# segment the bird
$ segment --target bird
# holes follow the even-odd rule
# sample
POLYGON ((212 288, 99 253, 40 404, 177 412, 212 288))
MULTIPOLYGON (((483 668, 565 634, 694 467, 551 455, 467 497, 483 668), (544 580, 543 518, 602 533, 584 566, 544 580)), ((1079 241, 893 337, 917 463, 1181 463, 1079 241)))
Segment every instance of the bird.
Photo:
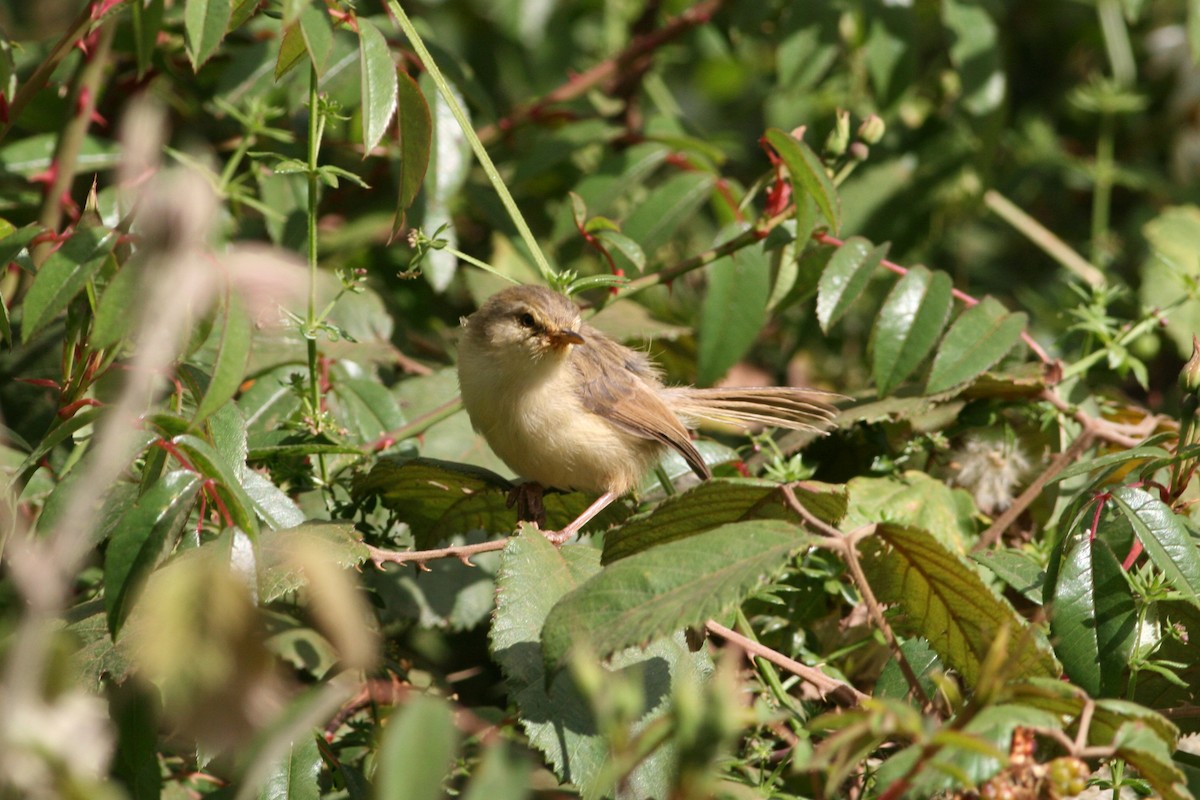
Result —
POLYGON ((668 449, 678 452, 698 478, 711 479, 711 471, 693 442, 689 429, 704 421, 750 425, 755 424, 824 432, 834 425, 836 395, 818 390, 786 387, 704 388, 665 385, 661 372, 643 352, 627 347, 582 321, 582 310, 564 294, 541 286, 518 285, 497 292, 461 322, 463 330, 458 345, 458 375, 463 405, 475 430, 482 435, 496 455, 525 482, 516 487, 539 493, 544 488, 590 492, 599 497, 574 520, 559 531, 541 531, 556 545, 565 542, 613 501, 634 489, 668 449))

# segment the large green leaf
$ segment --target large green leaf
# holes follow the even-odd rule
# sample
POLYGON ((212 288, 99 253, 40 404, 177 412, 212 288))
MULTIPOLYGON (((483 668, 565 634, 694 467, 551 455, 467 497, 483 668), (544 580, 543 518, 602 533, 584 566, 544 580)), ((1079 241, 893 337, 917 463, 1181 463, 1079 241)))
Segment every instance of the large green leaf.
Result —
MULTIPOLYGON (((561 780, 581 787, 585 792, 594 787, 611 758, 610 743, 597 728, 593 707, 567 670, 547 676, 541 642, 542 629, 549 613, 559 600, 600 571, 597 549, 583 545, 568 545, 557 549, 538 533, 524 533, 514 538, 506 548, 497 581, 496 608, 490 633, 491 650, 504 675, 509 695, 520 711, 519 720, 532 746, 540 750, 561 780)), ((683 673, 702 678, 709 665, 705 654, 689 652, 681 635, 656 641, 644 649, 628 650, 606 661, 601 669, 619 679, 627 672, 640 675, 645 692, 628 735, 635 736, 662 718, 674 681, 683 673)), ((624 786, 629 797, 657 798, 669 796, 675 769, 673 747, 668 743, 647 756, 628 776, 624 786)))
POLYGON ((820 277, 818 285, 817 316, 822 330, 827 333, 841 318, 861 295, 888 249, 887 244, 872 248, 870 242, 860 237, 851 237, 834 252, 820 277))
POLYGON ((932 272, 919 265, 911 268, 896 284, 880 309, 871 338, 873 374, 880 396, 888 394, 913 373, 933 348, 942 333, 952 307, 952 280, 943 272, 932 272))
POLYGON ((835 233, 841 228, 841 206, 837 191, 820 158, 802 141, 779 129, 773 128, 766 132, 765 137, 787 167, 793 188, 793 197, 798 201, 805 194, 811 195, 835 233))
POLYGON ((1028 319, 1024 313, 1009 313, 995 298, 985 297, 982 301, 964 311, 953 324, 941 342, 926 384, 926 394, 937 394, 965 383, 1000 361, 1018 341, 1028 319))
POLYGON ((285 753, 273 766, 258 796, 259 800, 318 800, 321 794, 318 780, 322 765, 322 759, 315 737, 310 734, 290 743, 285 753))
MULTIPOLYGON (((708 286, 704 297, 699 324, 697 363, 697 384, 705 386, 715 384, 740 359, 748 352, 767 320, 766 304, 770 290, 770 262, 761 242, 713 262, 708 268, 708 286)), ((730 239, 746 226, 736 226, 721 233, 720 241, 730 239)))
MULTIPOLYGON (((367 475, 358 477, 352 486, 355 498, 378 494, 382 503, 410 525, 418 548, 430 547, 453 535, 475 530, 494 532, 510 532, 517 527, 516 511, 507 506, 506 500, 512 484, 502 477, 488 470, 468 465, 423 458, 409 459, 388 457, 380 460, 367 475)), ((581 493, 546 493, 545 504, 548 527, 558 529, 575 519, 593 499, 581 493)), ((621 520, 627 515, 624 504, 612 503, 589 528, 600 528, 621 520)))
POLYGON ((333 29, 328 10, 322 1, 315 3, 306 3, 302 6, 298 19, 298 23, 310 61, 319 77, 324 76, 333 47, 333 29))
POLYGON ((621 226, 624 234, 639 244, 646 254, 650 255, 667 242, 673 233, 690 217, 709 196, 715 183, 714 176, 703 172, 684 172, 671 177, 651 191, 642 202, 625 217, 621 226))
POLYGON ((863 540, 863 565, 872 588, 881 602, 898 604, 904 612, 907 628, 924 637, 945 662, 959 671, 969 686, 975 685, 993 642, 1007 630, 1009 637, 1009 659, 1012 678, 1057 675, 1058 666, 1048 648, 1033 629, 1001 598, 996 595, 964 560, 949 550, 927 531, 883 523, 877 527, 875 536, 863 540))
POLYGON ((874 522, 886 522, 920 529, 930 533, 949 549, 957 553, 965 552, 968 538, 975 530, 972 516, 975 512, 969 497, 963 490, 950 488, 947 484, 920 471, 910 470, 899 475, 884 477, 855 477, 846 484, 849 501, 844 527, 848 531, 874 522))
POLYGON ((1134 642, 1136 627, 1136 609, 1133 595, 1123 575, 1121 566, 1106 543, 1085 534, 1075 538, 1062 560, 1050 600, 1050 630, 1055 642, 1055 651, 1072 681, 1093 696, 1114 696, 1123 689, 1125 671, 1134 642))
POLYGON ((786 566, 791 555, 813 543, 815 537, 800 527, 777 519, 730 523, 685 539, 670 542, 615 562, 560 601, 550 613, 541 637, 548 665, 561 666, 572 648, 577 642, 603 657, 628 647, 638 645, 726 613, 786 566))
POLYGON ((375 25, 369 19, 359 17, 359 43, 361 82, 362 135, 365 155, 370 153, 384 135, 397 108, 398 98, 397 69, 386 40, 375 25))
POLYGON ((184 19, 185 37, 188 56, 195 72, 213 56, 219 47, 226 33, 232 14, 232 0, 184 0, 184 19))
POLYGON ((446 701, 432 695, 414 693, 409 701, 388 720, 379 745, 376 778, 377 797, 393 800, 439 800, 444 797, 443 782, 450 773, 455 756, 458 737, 452 710, 446 701))
POLYGON ((187 461, 189 465, 203 476, 214 480, 217 494, 221 502, 217 513, 229 515, 229 522, 253 538, 257 537, 259 529, 252 502, 242 486, 240 481, 217 450, 204 440, 189 434, 173 437, 172 445, 187 461))
POLYGON ((252 342, 252 329, 251 322, 242 302, 236 292, 229 291, 226 295, 209 383, 198 403, 193 418, 193 424, 198 424, 227 403, 236 393, 244 379, 252 342))
POLYGON ((64 245, 50 255, 40 267, 24 299, 21 341, 27 342, 65 308, 102 266, 115 244, 116 237, 112 231, 97 227, 86 227, 76 231, 64 245))
POLYGON ((1151 560, 1169 579, 1171 587, 1179 592, 1194 605, 1200 606, 1200 552, 1181 519, 1169 506, 1142 489, 1124 486, 1113 491, 1112 496, 1118 508, 1128 520, 1151 560))
POLYGON ((422 187, 431 156, 432 136, 432 120, 429 106, 417 82, 402 69, 397 72, 397 111, 400 134, 399 189, 398 208, 402 211, 411 205, 422 187))
POLYGON ((104 599, 109 631, 116 637, 147 577, 161 559, 166 555, 173 538, 177 536, 194 504, 201 482, 198 474, 185 470, 176 470, 166 474, 128 507, 115 524, 105 555, 104 568, 104 599))
MULTIPOLYGON (((785 504, 779 483, 770 480, 751 478, 716 478, 699 484, 684 492, 668 497, 653 509, 630 520, 605 536, 602 563, 609 564, 655 546, 686 538, 721 525, 755 519, 796 519, 785 504)), ((825 521, 834 524, 846 513, 847 497, 845 488, 813 481, 803 481, 792 485, 793 493, 806 508, 825 521)))

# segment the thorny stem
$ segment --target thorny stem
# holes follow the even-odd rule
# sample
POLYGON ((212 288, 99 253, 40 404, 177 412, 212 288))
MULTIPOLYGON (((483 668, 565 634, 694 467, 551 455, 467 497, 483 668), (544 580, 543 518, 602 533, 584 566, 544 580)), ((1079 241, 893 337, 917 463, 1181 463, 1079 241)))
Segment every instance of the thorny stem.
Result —
MULTIPOLYGON (((307 257, 309 269, 309 293, 307 307, 305 333, 309 379, 310 401, 315 424, 319 425, 322 403, 320 378, 318 372, 319 362, 316 335, 317 318, 318 268, 318 157, 325 119, 319 107, 318 77, 315 65, 310 65, 308 100, 309 112, 307 135, 307 257)), ((328 485, 328 478, 324 457, 317 457, 322 483, 328 485)))
POLYGON ((896 659, 897 663, 909 684, 911 692, 924 708, 931 709, 933 705, 920 683, 915 672, 900 647, 899 642, 883 614, 881 605, 875 597, 859 562, 856 547, 858 541, 874 532, 875 526, 869 525, 856 531, 846 534, 818 518, 799 502, 791 486, 785 484, 780 488, 786 503, 802 520, 807 528, 823 536, 818 546, 834 551, 841 556, 860 594, 872 620, 883 634, 896 659))
POLYGON ((764 659, 798 676, 813 686, 823 696, 828 697, 843 706, 854 707, 868 697, 850 685, 829 676, 817 669, 803 664, 736 632, 711 619, 705 623, 705 627, 710 633, 736 645, 741 648, 749 655, 764 659))
POLYGON ((425 562, 445 558, 456 558, 471 567, 470 558, 481 553, 502 550, 508 543, 508 539, 504 538, 470 545, 463 545, 420 551, 389 551, 365 544, 371 559, 380 570, 385 563, 416 564, 421 570, 428 571, 425 562))

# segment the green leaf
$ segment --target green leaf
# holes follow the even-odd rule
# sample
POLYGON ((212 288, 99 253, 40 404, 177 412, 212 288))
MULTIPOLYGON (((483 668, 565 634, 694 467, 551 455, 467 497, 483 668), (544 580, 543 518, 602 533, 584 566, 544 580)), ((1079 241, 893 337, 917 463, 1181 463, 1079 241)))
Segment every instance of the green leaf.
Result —
POLYGON ((626 235, 616 230, 602 229, 594 232, 595 237, 610 250, 614 250, 631 263, 639 273, 643 273, 647 265, 647 259, 641 246, 635 241, 626 235))
POLYGON ((1154 729, 1131 721, 1121 725, 1113 739, 1117 757, 1123 759, 1135 768, 1154 790, 1154 796, 1163 800, 1192 800, 1193 796, 1187 787, 1185 776, 1174 762, 1172 755, 1175 744, 1174 740, 1164 740, 1154 729))
POLYGON ((458 737, 452 712, 446 701, 431 695, 414 693, 408 702, 388 719, 378 750, 376 780, 377 796, 391 800, 439 800, 444 797, 443 782, 450 773, 455 755, 458 737))
POLYGON ((232 13, 232 0, 185 0, 184 9, 184 22, 187 50, 194 72, 198 70, 218 49, 226 33, 232 13))
POLYGON ((69 304, 101 267, 113 248, 116 238, 114 232, 98 227, 88 227, 76 231, 64 245, 49 256, 39 269, 23 302, 22 342, 26 343, 69 304))
POLYGON ((913 373, 933 348, 941 335, 949 316, 952 304, 952 280, 943 272, 934 273, 919 265, 913 267, 896 283, 879 312, 870 340, 873 359, 873 375, 880 395, 887 395, 913 373))
POLYGON ((130 309, 136 308, 141 289, 147 276, 143 261, 138 260, 124 265, 107 285, 100 299, 93 324, 91 339, 92 346, 97 350, 110 348, 128 335, 137 321, 135 315, 130 313, 130 309))
POLYGON ((305 541, 325 546, 324 551, 333 554, 336 565, 346 569, 357 568, 370 556, 351 522, 318 522, 314 521, 283 530, 262 531, 259 538, 260 598, 261 603, 270 603, 291 592, 297 591, 308 584, 302 569, 291 556, 305 541))
POLYGON ((1027 319, 1025 313, 1009 313, 997 300, 986 296, 981 302, 965 310, 953 324, 943 339, 933 363, 925 390, 927 394, 936 394, 968 382, 998 362, 1008 353, 1017 342, 1025 327, 1027 319))
POLYGON ((230 290, 226 295, 221 321, 222 325, 216 347, 209 383, 198 402, 192 424, 198 424, 227 403, 236 393, 244 379, 252 342, 252 328, 250 319, 238 294, 230 290))
POLYGON ((852 478, 846 485, 849 501, 844 527, 849 531, 876 522, 892 523, 920 529, 934 535, 944 546, 957 553, 965 552, 968 539, 976 530, 970 515, 974 513, 968 497, 963 490, 950 488, 947 484, 920 471, 910 470, 896 476, 852 478))
POLYGON ((1044 597, 1045 570, 1033 557, 1022 551, 1010 549, 992 550, 971 554, 972 559, 986 568, 1010 587, 1035 604, 1041 605, 1044 597))
MULTIPOLYGON (((704 386, 715 384, 740 359, 750 350, 767 319, 766 305, 770 291, 770 265, 768 257, 761 242, 713 262, 708 268, 708 287, 704 297, 699 323, 697 365, 697 384, 704 386)), ((747 226, 741 225, 723 231, 720 240, 731 238, 747 226)))
POLYGON ((637 242, 645 253, 652 254, 668 241, 674 233, 708 198, 716 181, 711 174, 700 172, 683 172, 673 176, 649 192, 645 199, 622 220, 622 229, 626 236, 637 242))
MULTIPOLYGON (((540 638, 547 615, 561 598, 600 571, 597 549, 584 545, 553 546, 538 532, 525 532, 512 539, 505 550, 497 579, 496 608, 490 633, 490 648, 504 675, 510 699, 520 709, 519 720, 531 745, 542 752, 560 779, 588 790, 600 777, 611 760, 610 740, 599 731, 591 700, 582 693, 568 670, 547 677, 540 638)), ((683 675, 702 680, 708 669, 708 659, 701 653, 689 653, 682 636, 656 641, 643 650, 627 650, 604 663, 601 673, 619 680, 627 672, 643 676, 645 690, 640 708, 631 710, 636 721, 627 731, 634 737, 663 718, 669 704, 671 685, 683 675)), ((656 749, 628 774, 625 789, 631 797, 669 797, 675 774, 673 748, 668 744, 656 749)))
POLYGON ((840 199, 822 161, 804 142, 777 128, 766 131, 765 138, 783 161, 789 172, 796 202, 806 194, 811 196, 835 233, 840 229, 842 221, 840 199))
MULTIPOLYGON (((753 478, 716 478, 701 483, 684 492, 668 497, 650 511, 635 517, 605 535, 602 562, 606 565, 656 546, 687 538, 720 525, 756 519, 797 520, 785 503, 778 482, 753 478)), ((792 485, 793 493, 802 504, 819 518, 832 524, 838 522, 846 513, 847 497, 845 488, 813 481, 804 481, 792 485)))
POLYGON ((1125 486, 1113 491, 1112 495, 1120 511, 1125 515, 1154 565, 1169 579, 1170 585, 1194 605, 1200 606, 1200 554, 1181 518, 1168 506, 1142 489, 1125 486))
POLYGON ((1058 665, 1035 631, 1001 598, 994 593, 971 567, 926 531, 883 523, 877 527, 875 536, 863 540, 863 566, 871 586, 881 603, 898 603, 904 612, 907 628, 926 638, 943 661, 960 672, 968 686, 974 686, 992 643, 1007 629, 1009 636, 1008 660, 1012 678, 1057 675, 1058 665))
POLYGON ((364 155, 368 155, 384 135, 397 109, 398 97, 397 69, 386 40, 375 25, 364 17, 359 17, 359 48, 360 58, 362 126, 364 155))
POLYGON ((1056 642, 1055 650, 1065 670, 1073 682, 1093 696, 1113 696, 1123 690, 1124 674, 1135 636, 1136 610, 1133 597, 1119 563, 1106 543, 1085 534, 1078 537, 1063 557, 1050 600, 1050 631, 1056 642))
POLYGON ((958 71, 962 84, 961 103, 969 113, 979 116, 995 111, 1004 100, 1006 91, 1006 75, 1001 62, 999 35, 996 23, 984 6, 961 0, 946 0, 941 4, 943 22, 951 33, 950 57, 958 71))
POLYGON ((242 469, 242 484, 253 505, 256 514, 265 521, 272 530, 281 530, 295 527, 305 522, 305 516, 293 500, 266 476, 252 469, 242 469))
POLYGON ((862 9, 862 19, 867 29, 862 51, 868 73, 876 92, 877 101, 885 108, 897 100, 904 91, 913 85, 919 46, 917 19, 919 15, 914 7, 881 0, 870 0, 862 9))
POLYGON ((307 3, 302 7, 299 15, 298 22, 310 60, 319 78, 324 76, 333 46, 333 30, 328 11, 322 1, 314 4, 307 3))
POLYGON ((431 158, 433 129, 430 109, 417 81, 400 68, 397 73, 397 111, 400 137, 399 188, 398 209, 405 210, 411 205, 422 187, 431 158))
POLYGON ((216 481, 216 491, 224 506, 224 511, 229 513, 231 523, 253 539, 257 538, 259 530, 258 522, 253 510, 253 504, 235 475, 231 472, 224 459, 209 443, 191 434, 184 434, 173 438, 172 443, 200 474, 216 481))
POLYGON ((147 577, 161 559, 165 557, 193 507, 201 483, 199 475, 186 470, 176 470, 166 474, 124 511, 117 522, 105 553, 104 570, 104 598, 108 627, 113 637, 117 635, 147 577))
MULTIPOLYGON (((140 800, 159 800, 162 793, 162 780, 158 757, 158 732, 160 724, 156 691, 137 681, 121 682, 111 673, 103 685, 108 698, 110 717, 115 724, 117 736, 116 749, 112 759, 112 775, 126 790, 126 796, 140 800)), ((107 635, 104 640, 111 642, 107 635)))
POLYGON ((723 614, 784 568, 792 554, 812 544, 816 537, 796 525, 774 519, 733 523, 652 548, 616 562, 562 599, 547 617, 542 639, 547 665, 561 667, 573 645, 580 642, 601 658, 723 614))
MULTIPOLYGON (((509 532, 517 528, 516 512, 505 503, 512 484, 501 476, 488 470, 468 465, 423 458, 407 459, 388 457, 379 460, 367 475, 356 478, 353 484, 353 496, 357 499, 370 495, 378 495, 382 503, 410 525, 418 548, 430 547, 450 536, 478 529, 491 532, 509 532)), ((580 493, 548 493, 545 498, 547 525, 552 528, 564 527, 584 510, 593 498, 580 493)), ((627 512, 622 504, 614 503, 597 518, 596 527, 610 525, 626 516, 627 512)))
POLYGON ((14 262, 21 253, 27 249, 32 240, 42 233, 44 229, 40 223, 31 223, 18 229, 12 230, 0 239, 0 268, 7 268, 9 264, 14 262))
POLYGON ((462 796, 464 800, 523 800, 529 796, 530 767, 526 759, 515 757, 506 743, 498 743, 486 749, 480 762, 462 796))
POLYGON ((825 334, 843 316, 862 293, 870 281, 875 269, 886 254, 888 248, 887 244, 872 248, 870 242, 860 237, 850 237, 834 252, 820 277, 818 285, 817 314, 820 325, 825 334))
POLYGON ((379 381, 362 378, 338 379, 329 397, 332 413, 339 423, 348 430, 350 440, 366 444, 375 441, 383 434, 400 427, 406 422, 395 398, 379 381))
POLYGON ((1093 458, 1090 458, 1068 467, 1051 479, 1051 483, 1062 481, 1084 474, 1133 461, 1147 461, 1151 459, 1168 458, 1172 455, 1163 448, 1155 446, 1140 446, 1093 458))
POLYGON ((298 741, 291 742, 286 752, 279 761, 275 763, 258 796, 260 800, 319 800, 321 794, 318 780, 322 766, 322 759, 315 737, 309 733, 298 741))

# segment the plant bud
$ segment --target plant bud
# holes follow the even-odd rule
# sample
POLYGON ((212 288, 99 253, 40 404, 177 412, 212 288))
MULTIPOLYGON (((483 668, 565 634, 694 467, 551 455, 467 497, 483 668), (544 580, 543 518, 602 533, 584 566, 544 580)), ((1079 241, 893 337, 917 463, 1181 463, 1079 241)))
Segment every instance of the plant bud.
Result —
POLYGON ((1200 339, 1193 333, 1193 351, 1191 357, 1181 371, 1179 378, 1179 384, 1185 392, 1195 395, 1200 395, 1200 339))
POLYGON ((868 145, 872 145, 878 143, 882 138, 886 131, 886 123, 877 115, 871 113, 860 125, 857 132, 857 136, 859 140, 868 145))
POLYGON ((850 116, 848 111, 838 109, 836 117, 836 121, 834 129, 830 131, 825 143, 826 152, 834 156, 839 156, 845 153, 850 141, 850 116))

